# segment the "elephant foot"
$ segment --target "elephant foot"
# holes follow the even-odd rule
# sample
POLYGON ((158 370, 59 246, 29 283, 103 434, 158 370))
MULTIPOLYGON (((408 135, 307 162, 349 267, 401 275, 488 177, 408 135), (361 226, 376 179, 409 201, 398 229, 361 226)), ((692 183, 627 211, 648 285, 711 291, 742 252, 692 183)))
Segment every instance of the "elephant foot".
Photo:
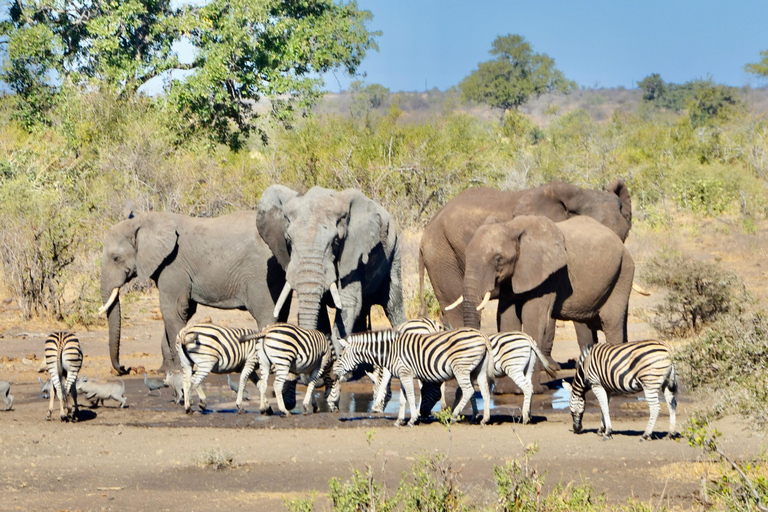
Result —
POLYGON ((554 360, 551 356, 545 356, 548 363, 551 368, 555 371, 560 371, 561 367, 559 363, 554 360))
POLYGON ((537 381, 536 383, 533 383, 533 393, 536 394, 542 394, 548 390, 548 388, 537 381))

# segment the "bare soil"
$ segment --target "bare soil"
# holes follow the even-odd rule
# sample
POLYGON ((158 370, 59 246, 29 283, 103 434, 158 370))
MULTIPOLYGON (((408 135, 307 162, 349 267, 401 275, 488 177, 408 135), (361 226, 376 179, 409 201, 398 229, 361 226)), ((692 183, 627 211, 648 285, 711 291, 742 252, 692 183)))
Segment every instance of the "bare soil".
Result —
MULTIPOLYGON (((362 410, 371 386, 362 380, 346 385, 341 413, 294 414, 289 418, 259 415, 256 389, 250 384, 246 415, 235 414, 234 395, 222 376, 210 376, 205 383, 210 412, 187 415, 174 403, 168 387, 150 395, 139 374, 125 377, 128 408, 120 410, 114 400, 99 408, 82 407, 81 421, 75 424, 43 420, 47 410, 38 382, 43 340, 48 333, 61 326, 38 321, 24 322, 12 301, 0 302, 0 379, 12 380, 13 410, 0 413, 0 510, 284 510, 283 499, 308 496, 315 491, 323 504, 331 476, 345 478, 370 464, 391 490, 396 488, 402 475, 421 457, 438 452, 447 454, 459 475, 459 483, 476 505, 491 507, 496 503, 492 467, 523 455, 524 447, 537 442, 539 450, 532 461, 549 485, 589 482, 612 503, 623 503, 629 496, 684 509, 696 508, 703 475, 712 474, 713 467, 706 456, 683 441, 638 441, 648 421, 648 406, 634 397, 612 401, 611 413, 615 431, 614 440, 604 442, 596 433, 600 420, 594 397, 588 405, 583 435, 572 434, 568 411, 552 407, 554 389, 534 398, 533 425, 519 424, 521 396, 495 395, 491 426, 482 427, 465 422, 454 426, 450 433, 436 421, 411 428, 393 428, 394 414, 372 415, 362 410), (225 461, 217 471, 215 460, 225 461)), ((737 225, 713 221, 698 223, 681 221, 674 233, 634 230, 627 243, 639 264, 658 248, 677 249, 697 257, 716 260, 746 277, 750 289, 764 302, 768 275, 768 257, 758 247, 765 247, 768 225, 760 224, 757 234, 745 235, 737 225)), ((159 343, 162 326, 155 293, 124 301, 123 361, 126 366, 151 370, 160 366, 159 343)), ((766 443, 766 434, 754 432, 738 418, 729 417, 717 422, 723 449, 737 460, 755 456, 766 443)), ((86 356, 82 375, 111 380, 104 324, 89 331, 77 330, 86 356)), ((630 340, 657 336, 644 320, 661 294, 653 289, 651 297, 631 296, 630 340)), ((553 357, 565 365, 558 378, 573 375, 567 363, 579 353, 571 324, 560 325, 553 357)), ((247 313, 201 308, 196 317, 234 326, 257 326, 247 313)), ((417 236, 409 236, 404 256, 406 295, 412 298, 415 285, 417 236)), ((679 427, 706 398, 682 392, 678 409, 679 427)), ((667 434, 668 418, 664 404, 656 428, 657 438, 667 434)), ((490 330, 493 311, 489 311, 483 325, 490 330)))

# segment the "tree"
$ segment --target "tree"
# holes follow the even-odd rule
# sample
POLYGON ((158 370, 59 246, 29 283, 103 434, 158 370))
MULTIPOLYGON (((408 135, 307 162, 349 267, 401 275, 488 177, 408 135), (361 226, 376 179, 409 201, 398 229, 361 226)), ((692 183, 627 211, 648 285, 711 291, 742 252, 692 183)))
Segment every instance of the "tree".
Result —
POLYGON ((751 63, 744 66, 745 72, 755 75, 759 78, 768 78, 768 50, 760 51, 761 60, 756 63, 751 63))
POLYGON ((654 101, 662 98, 667 90, 667 85, 657 72, 646 77, 641 81, 637 82, 638 86, 643 92, 642 100, 646 101, 654 101))
POLYGON ((237 147, 256 126, 254 106, 263 96, 271 100, 273 118, 287 122, 296 106, 307 110, 320 95, 321 73, 338 68, 353 75, 368 50, 376 47, 375 38, 379 33, 367 31, 366 24, 371 18, 371 12, 358 9, 355 2, 337 3, 332 0, 305 0, 299 3, 280 0, 211 0, 203 4, 187 4, 174 8, 172 0, 16 0, 8 3, 7 19, 0 24, 0 45, 4 45, 7 55, 0 77, 33 109, 42 110, 47 103, 38 98, 55 95, 65 81, 90 88, 113 87, 123 96, 135 94, 143 83, 170 70, 185 69, 192 72, 182 80, 171 83, 168 100, 182 120, 176 125, 182 137, 203 131, 214 140, 237 147), (172 45, 183 40, 191 42, 195 50, 193 63, 181 63, 172 45))
POLYGON ((459 87, 465 100, 477 101, 502 110, 501 120, 508 109, 516 110, 532 98, 536 98, 547 92, 558 91, 566 93, 576 88, 576 83, 566 78, 560 70, 556 69, 554 59, 545 54, 534 53, 531 46, 522 36, 509 34, 505 36, 500 36, 493 42, 490 54, 497 57, 492 60, 480 63, 478 68, 460 82, 459 87))
POLYGON ((352 95, 352 101, 350 107, 350 112, 353 117, 364 117, 373 109, 382 106, 389 97, 390 90, 382 85, 374 83, 366 86, 360 81, 353 81, 350 85, 350 91, 352 95))

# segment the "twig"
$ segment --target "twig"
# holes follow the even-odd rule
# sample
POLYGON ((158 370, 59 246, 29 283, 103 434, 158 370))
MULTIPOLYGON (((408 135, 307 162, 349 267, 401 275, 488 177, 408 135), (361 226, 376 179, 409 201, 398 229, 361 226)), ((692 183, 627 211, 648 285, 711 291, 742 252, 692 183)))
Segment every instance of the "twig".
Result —
POLYGON ((761 504, 761 500, 759 495, 753 485, 751 481, 741 469, 738 464, 721 450, 720 447, 713 443, 713 449, 722 459, 726 460, 739 475, 742 479, 749 489, 758 509, 764 512, 768 512, 768 508, 761 504))

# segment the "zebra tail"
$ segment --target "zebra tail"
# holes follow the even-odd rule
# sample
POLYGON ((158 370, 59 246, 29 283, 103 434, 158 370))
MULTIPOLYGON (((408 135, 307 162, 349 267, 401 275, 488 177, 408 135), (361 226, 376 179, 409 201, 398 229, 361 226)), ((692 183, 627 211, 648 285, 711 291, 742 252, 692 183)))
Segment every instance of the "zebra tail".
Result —
POLYGON ((554 379, 557 375, 557 372, 550 366, 546 358, 540 350, 537 344, 533 339, 529 337, 528 340, 532 348, 547 374, 554 379))
POLYGON ((671 392, 676 393, 678 389, 678 382, 676 369, 674 364, 670 364, 670 367, 668 371, 666 376, 665 381, 666 386, 671 392))
POLYGON ((419 291, 420 305, 419 316, 423 318, 427 316, 427 309, 426 304, 424 298, 424 275, 425 269, 422 251, 420 246, 419 251, 418 265, 419 281, 419 291))
POLYGON ((266 332, 262 331, 258 333, 246 334, 244 335, 239 338, 239 342, 242 343, 253 340, 257 340, 262 339, 266 336, 266 332))

